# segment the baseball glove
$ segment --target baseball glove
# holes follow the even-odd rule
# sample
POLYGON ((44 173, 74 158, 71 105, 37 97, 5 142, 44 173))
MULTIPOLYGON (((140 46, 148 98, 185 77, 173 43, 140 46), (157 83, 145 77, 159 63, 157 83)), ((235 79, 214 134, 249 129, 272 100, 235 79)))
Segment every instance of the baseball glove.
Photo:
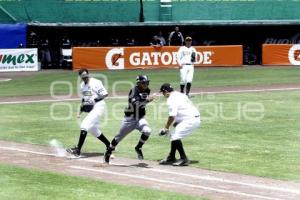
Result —
POLYGON ((93 109, 94 105, 83 105, 80 107, 80 111, 83 112, 87 112, 87 113, 91 111, 93 109))
POLYGON ((191 57, 191 62, 195 62, 196 60, 196 53, 194 52, 192 52, 191 57))
POLYGON ((162 136, 167 135, 169 132, 169 130, 165 128, 162 128, 159 132, 159 134, 157 135, 162 136))

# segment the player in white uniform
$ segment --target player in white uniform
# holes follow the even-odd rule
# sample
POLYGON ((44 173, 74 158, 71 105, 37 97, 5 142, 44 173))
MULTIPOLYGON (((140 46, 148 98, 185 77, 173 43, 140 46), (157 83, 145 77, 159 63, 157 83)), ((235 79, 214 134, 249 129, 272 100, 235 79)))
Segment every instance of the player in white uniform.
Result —
POLYGON ((180 47, 177 53, 177 61, 179 65, 180 71, 180 87, 181 93, 184 93, 185 85, 186 87, 186 95, 189 96, 190 91, 192 82, 193 80, 194 68, 194 64, 196 56, 196 50, 195 48, 191 46, 192 42, 192 38, 190 37, 186 37, 185 42, 185 46, 180 47))
POLYGON ((78 118, 82 112, 88 112, 87 116, 83 120, 80 127, 81 130, 79 140, 76 147, 67 149, 67 153, 68 152, 76 156, 80 156, 81 150, 86 137, 87 133, 90 132, 97 138, 105 144, 107 149, 111 143, 109 141, 99 129, 99 120, 101 116, 105 110, 105 103, 104 98, 108 96, 108 94, 101 81, 94 78, 90 77, 89 73, 87 69, 82 69, 78 71, 82 81, 80 86, 81 88, 81 93, 82 101, 80 111, 78 118))
POLYGON ((179 92, 173 90, 172 86, 168 83, 166 83, 161 86, 160 90, 167 99, 167 103, 169 111, 169 117, 166 123, 164 128, 160 131, 160 135, 164 135, 168 133, 169 129, 172 124, 176 128, 170 133, 171 143, 171 149, 169 154, 166 159, 161 160, 159 164, 165 165, 182 166, 186 166, 190 163, 185 153, 181 139, 182 139, 190 135, 194 130, 200 126, 200 113, 187 96, 179 92), (180 158, 177 162, 175 155, 177 150, 180 154, 180 158))

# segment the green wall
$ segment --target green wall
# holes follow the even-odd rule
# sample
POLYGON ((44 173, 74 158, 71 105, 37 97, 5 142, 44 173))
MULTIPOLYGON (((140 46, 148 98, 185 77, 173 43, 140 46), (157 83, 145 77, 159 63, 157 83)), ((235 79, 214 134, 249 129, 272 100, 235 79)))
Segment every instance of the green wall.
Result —
MULTIPOLYGON (((138 22, 139 18, 139 0, 0 0, 0 23, 11 23, 15 20, 18 22, 47 22, 51 23, 58 22, 66 23, 69 22, 138 22)), ((209 20, 296 20, 300 19, 300 0, 172 0, 172 14, 171 21, 209 20)), ((146 21, 159 21, 160 11, 160 0, 143 0, 144 4, 144 13, 146 21)))
POLYGON ((291 20, 300 19, 300 0, 189 0, 182 1, 178 0, 173 0, 173 8, 172 12, 174 21, 181 20, 291 20))

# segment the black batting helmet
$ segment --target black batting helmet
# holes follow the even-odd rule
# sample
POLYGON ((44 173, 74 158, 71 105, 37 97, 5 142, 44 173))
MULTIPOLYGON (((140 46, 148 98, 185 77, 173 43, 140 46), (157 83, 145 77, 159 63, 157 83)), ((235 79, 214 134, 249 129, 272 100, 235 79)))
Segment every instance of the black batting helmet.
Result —
POLYGON ((145 83, 149 84, 149 80, 150 81, 147 75, 140 75, 136 77, 136 82, 139 83, 145 83))

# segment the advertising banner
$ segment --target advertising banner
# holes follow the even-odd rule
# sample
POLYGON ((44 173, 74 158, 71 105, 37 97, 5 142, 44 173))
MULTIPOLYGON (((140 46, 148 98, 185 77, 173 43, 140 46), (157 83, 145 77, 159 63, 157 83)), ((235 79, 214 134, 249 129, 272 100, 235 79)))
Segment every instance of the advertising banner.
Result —
POLYGON ((38 56, 37 49, 0 49, 0 72, 4 72, 23 71, 37 71, 39 70, 38 65, 38 56))
MULTIPOLYGON (((164 47, 156 47, 148 46, 146 47, 77 47, 73 48, 73 69, 76 70, 84 67, 93 70, 104 70, 141 69, 172 68, 178 67, 176 56, 179 47, 170 46, 164 47)), ((196 46, 197 53, 195 66, 241 66, 243 62, 243 51, 241 45, 233 45, 229 46, 196 46)))
POLYGON ((298 44, 294 45, 292 44, 265 44, 263 45, 262 56, 262 64, 265 65, 300 65, 300 45, 298 44))

